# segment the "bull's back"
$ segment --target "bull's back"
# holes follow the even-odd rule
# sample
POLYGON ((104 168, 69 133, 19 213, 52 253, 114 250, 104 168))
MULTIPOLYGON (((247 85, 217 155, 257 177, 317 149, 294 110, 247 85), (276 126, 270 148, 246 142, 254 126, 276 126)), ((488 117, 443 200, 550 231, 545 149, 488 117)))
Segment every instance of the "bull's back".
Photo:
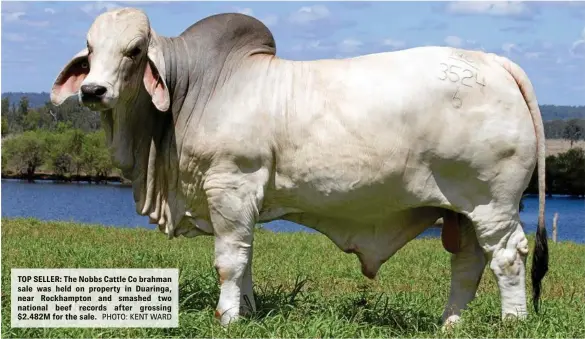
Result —
POLYGON ((444 189, 432 176, 458 180, 467 185, 495 174, 493 167, 508 154, 528 154, 522 159, 529 167, 535 144, 534 131, 527 107, 513 79, 487 54, 448 48, 424 47, 404 51, 370 55, 349 59, 303 64, 305 77, 297 77, 298 86, 288 108, 285 133, 278 133, 279 154, 277 164, 276 189, 281 196, 292 196, 306 208, 316 205, 330 204, 337 209, 349 200, 363 202, 351 205, 357 209, 394 206, 398 209, 422 203, 444 204, 444 189))

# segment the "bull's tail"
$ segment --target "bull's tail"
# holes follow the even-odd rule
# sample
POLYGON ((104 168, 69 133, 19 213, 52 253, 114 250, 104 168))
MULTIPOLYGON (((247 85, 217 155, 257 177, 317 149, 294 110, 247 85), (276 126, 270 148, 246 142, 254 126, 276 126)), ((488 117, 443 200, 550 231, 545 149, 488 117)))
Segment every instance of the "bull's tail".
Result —
POLYGON ((539 199, 539 203, 538 226, 536 234, 531 274, 532 279, 533 299, 533 304, 536 312, 538 312, 541 289, 541 282, 548 270, 548 248, 547 233, 544 216, 545 212, 545 137, 542 119, 538 104, 535 96, 533 87, 525 72, 515 63, 506 58, 497 56, 494 59, 499 63, 509 72, 516 82, 525 100, 530 112, 533 122, 536 134, 537 142, 537 168, 539 199))

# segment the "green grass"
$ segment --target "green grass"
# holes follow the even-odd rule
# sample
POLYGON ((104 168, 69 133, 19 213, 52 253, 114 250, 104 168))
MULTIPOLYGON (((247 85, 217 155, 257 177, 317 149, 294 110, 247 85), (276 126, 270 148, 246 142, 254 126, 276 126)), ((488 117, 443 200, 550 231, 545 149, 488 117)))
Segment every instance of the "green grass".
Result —
POLYGON ((412 241, 387 262, 373 281, 362 276, 357 256, 343 253, 322 235, 301 233, 277 234, 261 229, 256 232, 253 271, 258 311, 255 315, 225 329, 219 326, 213 315, 219 292, 213 261, 212 237, 167 240, 160 232, 141 229, 121 229, 92 225, 56 222, 42 222, 31 219, 2 219, 2 337, 45 337, 50 338, 95 337, 341 337, 585 337, 585 246, 569 242, 550 244, 550 270, 544 281, 542 314, 535 315, 529 302, 530 314, 526 322, 500 322, 500 303, 497 287, 489 268, 485 272, 476 298, 463 316, 464 323, 452 332, 444 333, 440 331, 440 316, 448 295, 450 278, 449 257, 435 238, 412 241), (180 327, 167 329, 85 329, 81 328, 39 329, 10 328, 10 269, 15 267, 30 268, 97 268, 126 267, 143 268, 178 267, 180 271, 180 327))

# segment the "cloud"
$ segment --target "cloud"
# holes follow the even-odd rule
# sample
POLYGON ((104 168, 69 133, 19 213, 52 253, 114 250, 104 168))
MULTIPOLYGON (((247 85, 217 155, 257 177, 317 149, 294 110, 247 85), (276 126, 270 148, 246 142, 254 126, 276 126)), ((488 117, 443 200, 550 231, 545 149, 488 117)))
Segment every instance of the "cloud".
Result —
POLYGON ((26 2, 16 1, 3 1, 2 4, 2 13, 25 12, 27 8, 26 2))
POLYGON ((530 59, 537 59, 541 56, 542 52, 526 52, 524 55, 525 58, 530 59))
POLYGON ((332 50, 335 46, 330 43, 324 42, 321 40, 308 40, 301 43, 297 43, 290 48, 291 51, 296 52, 306 52, 310 51, 315 52, 322 52, 332 50))
POLYGON ((50 25, 50 22, 48 21, 39 21, 25 20, 21 23, 34 27, 46 27, 50 25))
POLYGON ((232 12, 243 14, 254 17, 264 23, 266 26, 271 27, 275 26, 278 22, 278 16, 273 14, 269 14, 262 17, 255 15, 255 13, 253 9, 248 7, 243 8, 241 7, 236 7, 230 6, 232 7, 228 7, 227 11, 232 12))
POLYGON ((343 1, 338 4, 349 9, 358 9, 356 10, 367 8, 372 6, 372 2, 369 2, 361 0, 359 1, 343 1))
POLYGON ((290 15, 289 20, 292 24, 304 25, 309 24, 326 19, 330 16, 330 12, 326 6, 322 5, 315 5, 311 6, 306 6, 302 7, 298 10, 290 15))
POLYGON ((89 15, 94 16, 103 12, 111 10, 116 8, 120 8, 121 6, 115 3, 111 2, 98 1, 96 2, 88 2, 84 4, 84 5, 80 7, 81 11, 82 11, 89 15))
POLYGON ((352 38, 349 38, 345 39, 339 43, 339 49, 341 52, 348 53, 356 52, 362 45, 363 47, 363 42, 360 41, 352 38))
POLYGON ((585 28, 584 28, 581 33, 581 39, 578 40, 574 42, 573 43, 571 47, 570 52, 572 56, 582 58, 580 57, 585 57, 585 28))
POLYGON ((236 11, 238 13, 247 15, 252 16, 255 14, 251 8, 237 8, 236 11))
POLYGON ((385 46, 389 46, 391 49, 396 50, 394 49, 399 49, 405 46, 405 42, 400 40, 386 39, 382 41, 382 45, 385 46))
POLYGON ((4 20, 7 22, 15 22, 20 20, 26 13, 24 12, 12 12, 10 13, 2 13, 3 20, 4 20))
POLYGON ((154 5, 167 4, 173 1, 168 1, 158 0, 156 1, 118 1, 117 3, 124 6, 132 7, 141 6, 141 7, 146 6, 154 5))
POLYGON ((531 19, 538 14, 537 7, 529 7, 525 2, 519 1, 455 1, 449 3, 446 7, 446 11, 451 14, 474 15, 487 15, 499 17, 508 17, 518 19, 531 19))
POLYGON ((16 58, 3 58, 2 63, 7 65, 11 65, 21 67, 26 66, 30 66, 36 62, 31 58, 26 58, 18 57, 16 58))
POLYGON ((352 20, 344 20, 334 14, 324 5, 314 5, 310 6, 304 6, 289 14, 283 25, 282 32, 292 38, 297 38, 315 40, 321 40, 326 38, 340 30, 354 26, 356 22, 352 20))
POLYGON ((23 42, 27 40, 26 35, 25 35, 21 33, 8 33, 4 32, 2 35, 7 41, 16 42, 23 42))
POLYGON ((527 26, 510 26, 506 27, 500 28, 500 31, 505 32, 506 32, 525 33, 531 29, 531 27, 527 26))
POLYGON ((573 18, 581 19, 585 19, 585 2, 581 0, 571 0, 567 1, 547 1, 537 2, 542 7, 544 13, 544 9, 553 9, 551 10, 559 9, 570 15, 573 18))
POLYGON ((49 25, 49 21, 39 21, 24 19, 28 16, 24 11, 12 12, 7 12, 3 11, 2 16, 6 23, 15 24, 21 24, 29 26, 38 27, 45 27, 49 25))
POLYGON ((278 16, 271 14, 259 19, 265 24, 265 25, 270 27, 275 26, 278 22, 278 16))
POLYGON ((52 8, 45 8, 44 11, 45 13, 54 14, 57 12, 52 8))
POLYGON ((508 55, 509 55, 513 52, 521 52, 521 50, 516 44, 508 42, 509 43, 506 43, 502 44, 501 49, 503 51, 508 55))
POLYGON ((427 30, 431 30, 433 31, 438 30, 442 30, 446 29, 449 25, 445 22, 435 20, 433 19, 426 18, 423 20, 418 24, 409 28, 409 30, 423 31, 427 30))
POLYGON ((463 44, 463 39, 457 36, 447 36, 444 40, 444 42, 448 45, 452 47, 461 47, 463 44))

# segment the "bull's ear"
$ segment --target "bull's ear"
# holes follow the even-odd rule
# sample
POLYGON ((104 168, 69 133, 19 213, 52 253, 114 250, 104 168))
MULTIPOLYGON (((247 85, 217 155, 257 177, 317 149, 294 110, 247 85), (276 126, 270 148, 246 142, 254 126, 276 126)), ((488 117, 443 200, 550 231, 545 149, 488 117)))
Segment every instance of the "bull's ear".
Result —
POLYGON ((161 51, 157 48, 156 43, 152 42, 151 43, 148 49, 146 66, 143 78, 144 85, 147 91, 150 95, 153 103, 157 109, 164 112, 168 110, 170 106, 170 96, 165 79, 165 68, 164 57, 161 51))
POLYGON ((82 82, 86 78, 90 71, 88 59, 88 49, 86 48, 77 53, 61 71, 57 77, 52 87, 50 98, 52 103, 57 106, 64 102, 69 97, 75 94, 79 91, 82 82))

